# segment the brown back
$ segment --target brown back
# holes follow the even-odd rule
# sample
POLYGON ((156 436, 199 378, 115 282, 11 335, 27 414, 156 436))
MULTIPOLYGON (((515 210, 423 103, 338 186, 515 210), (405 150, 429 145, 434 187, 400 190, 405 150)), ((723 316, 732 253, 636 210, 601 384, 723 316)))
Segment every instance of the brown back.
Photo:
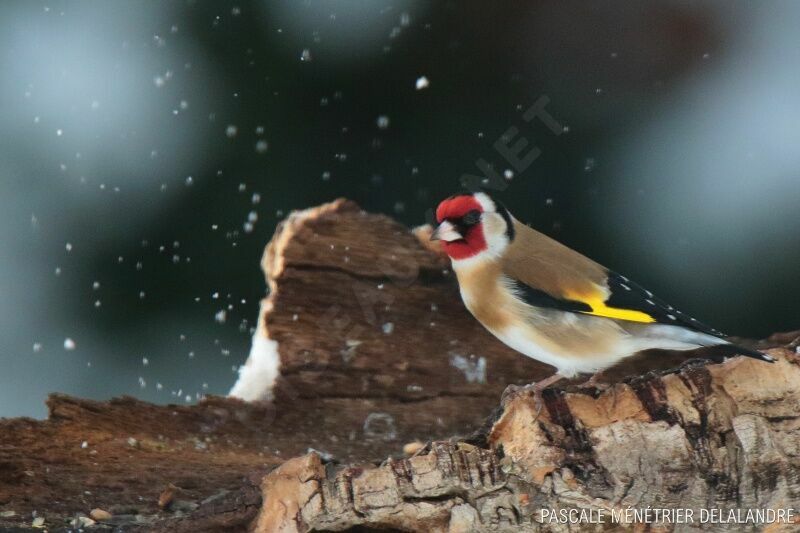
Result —
POLYGON ((504 272, 509 276, 531 287, 545 292, 554 297, 561 298, 577 294, 589 296, 601 292, 606 285, 607 269, 592 260, 539 232, 534 230, 514 219, 515 239, 509 246, 501 260, 504 272))

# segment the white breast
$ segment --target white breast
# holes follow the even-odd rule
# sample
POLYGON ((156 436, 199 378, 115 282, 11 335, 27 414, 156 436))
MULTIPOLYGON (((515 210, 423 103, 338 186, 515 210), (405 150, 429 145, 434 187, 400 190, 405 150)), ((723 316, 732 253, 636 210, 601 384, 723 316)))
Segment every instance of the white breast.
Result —
POLYGON ((594 373, 613 364, 623 357, 613 354, 586 354, 578 355, 549 349, 546 344, 538 340, 536 332, 528 325, 509 327, 502 331, 491 332, 506 345, 519 352, 538 361, 555 367, 558 373, 565 377, 569 378, 581 373, 594 373))

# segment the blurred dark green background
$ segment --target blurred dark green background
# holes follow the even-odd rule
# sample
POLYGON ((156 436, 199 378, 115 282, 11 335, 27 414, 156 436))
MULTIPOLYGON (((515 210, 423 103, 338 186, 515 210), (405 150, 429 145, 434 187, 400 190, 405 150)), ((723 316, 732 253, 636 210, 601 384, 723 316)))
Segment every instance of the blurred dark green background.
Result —
POLYGON ((502 173, 508 168, 491 144, 512 125, 543 152, 525 173, 509 173, 508 189, 499 196, 517 216, 612 268, 629 275, 690 314, 731 333, 754 336, 800 327, 800 236, 800 68, 800 4, 792 2, 613 2, 549 1, 502 2, 401 0, 97 2, 12 0, 0 6, 0 416, 43 415, 45 394, 55 390, 99 399, 127 393, 155 401, 193 401, 204 393, 226 394, 247 354, 258 301, 266 288, 257 262, 278 221, 292 210, 346 195, 371 211, 389 213, 410 226, 424 222, 426 210, 459 189, 459 177, 483 157, 502 173), (546 109, 569 130, 557 137, 539 123, 525 125, 520 113, 543 95, 551 100, 546 109))

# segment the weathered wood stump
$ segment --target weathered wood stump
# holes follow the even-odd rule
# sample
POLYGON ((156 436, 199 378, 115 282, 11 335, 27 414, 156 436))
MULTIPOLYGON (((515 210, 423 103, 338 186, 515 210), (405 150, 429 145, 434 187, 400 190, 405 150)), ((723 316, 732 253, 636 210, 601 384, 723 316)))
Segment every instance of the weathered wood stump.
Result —
POLYGON ((373 468, 326 468, 315 453, 286 462, 263 480, 264 503, 256 523, 255 531, 343 531, 358 526, 434 532, 645 530, 647 525, 659 531, 698 529, 734 531, 750 530, 795 531, 800 523, 800 364, 795 352, 776 348, 769 352, 780 359, 774 366, 741 357, 720 365, 690 366, 678 372, 661 376, 653 374, 617 386, 599 395, 551 391, 538 419, 532 398, 514 397, 486 435, 481 447, 461 442, 435 442, 413 457, 389 461, 373 468), (736 510, 775 510, 771 524, 747 522, 747 515, 741 513, 734 524, 727 517, 736 510), (701 524, 703 514, 721 510, 716 523, 701 524), (673 510, 666 520, 659 520, 654 510, 673 510), (559 522, 559 512, 574 513, 559 522))
MULTIPOLYGON (((446 260, 430 247, 423 228, 413 233, 385 216, 364 213, 352 202, 342 200, 293 214, 280 226, 265 253, 263 265, 270 291, 263 303, 251 354, 229 398, 208 398, 196 406, 156 406, 128 398, 98 402, 53 395, 48 420, 0 419, 0 528, 32 529, 36 516, 51 530, 85 527, 133 531, 474 531, 550 531, 617 530, 610 513, 653 506, 677 509, 787 508, 800 503, 800 371, 796 349, 798 334, 782 334, 758 345, 779 359, 775 365, 737 358, 718 365, 687 365, 676 371, 641 375, 657 362, 660 369, 678 366, 688 355, 671 353, 632 361, 608 374, 616 385, 604 392, 571 388, 548 391, 538 418, 529 397, 515 397, 501 409, 498 401, 506 385, 527 383, 548 375, 552 369, 514 353, 483 330, 464 309, 446 260), (566 524, 548 521, 542 510, 605 511, 606 524, 566 524), (105 521, 90 524, 86 517, 95 507, 112 514, 94 513, 105 521), (414 440, 430 444, 405 447, 414 440)), ((737 531, 748 525, 663 524, 663 530, 712 529, 737 531)), ((797 526, 772 523, 772 532, 797 526)))

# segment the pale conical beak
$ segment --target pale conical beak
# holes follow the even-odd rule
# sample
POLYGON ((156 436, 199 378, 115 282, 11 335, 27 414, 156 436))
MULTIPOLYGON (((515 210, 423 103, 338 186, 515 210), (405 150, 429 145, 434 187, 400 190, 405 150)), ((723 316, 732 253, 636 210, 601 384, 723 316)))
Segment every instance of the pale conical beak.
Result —
POLYGON ((462 239, 464 238, 449 221, 445 220, 437 227, 431 235, 430 240, 434 241, 437 240, 441 240, 446 242, 450 242, 462 239))

